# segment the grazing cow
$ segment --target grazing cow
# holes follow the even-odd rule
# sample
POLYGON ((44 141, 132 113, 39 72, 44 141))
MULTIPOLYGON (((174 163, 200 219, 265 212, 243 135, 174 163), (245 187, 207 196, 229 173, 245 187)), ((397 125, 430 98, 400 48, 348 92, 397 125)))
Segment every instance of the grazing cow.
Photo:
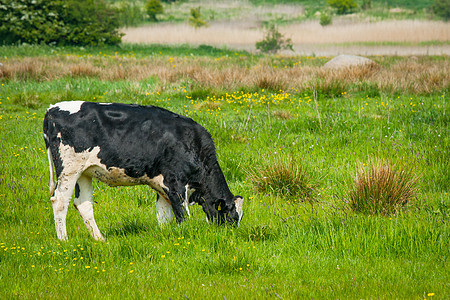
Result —
POLYGON ((44 119, 43 129, 50 167, 50 191, 58 239, 67 240, 66 225, 66 215, 73 192, 75 192, 74 205, 79 212, 90 233, 96 241, 103 239, 93 216, 92 178, 96 178, 111 186, 136 185, 150 185, 157 193, 157 217, 160 225, 175 219, 180 223, 186 214, 190 216, 188 206, 196 203, 202 206, 208 221, 222 223, 233 223, 238 225, 242 217, 243 198, 232 194, 229 189, 216 157, 215 148, 211 135, 201 126, 191 119, 158 107, 120 104, 93 103, 80 101, 59 102, 49 107, 44 119), (55 187, 53 168, 56 170, 57 183, 55 187))

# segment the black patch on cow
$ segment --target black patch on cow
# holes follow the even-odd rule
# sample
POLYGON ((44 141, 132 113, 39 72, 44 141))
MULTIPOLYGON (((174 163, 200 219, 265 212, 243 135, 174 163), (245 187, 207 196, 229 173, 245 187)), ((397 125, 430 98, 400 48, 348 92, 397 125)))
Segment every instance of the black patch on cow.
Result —
POLYGON ((79 198, 80 194, 80 188, 78 183, 76 183, 75 188, 75 198, 79 198))

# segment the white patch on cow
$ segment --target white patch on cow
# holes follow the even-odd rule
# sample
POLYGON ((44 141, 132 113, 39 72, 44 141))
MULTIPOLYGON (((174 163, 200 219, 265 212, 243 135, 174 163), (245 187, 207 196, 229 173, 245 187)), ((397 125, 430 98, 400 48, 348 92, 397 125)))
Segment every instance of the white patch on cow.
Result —
POLYGON ((163 225, 167 223, 173 221, 174 217, 172 206, 167 200, 166 198, 159 195, 156 204, 157 214, 157 218, 160 225, 163 225))
POLYGON ((52 156, 51 153, 50 148, 47 148, 47 152, 49 164, 50 182, 50 195, 54 195, 53 194, 55 190, 54 172, 52 156))
POLYGON ((237 225, 238 227, 243 215, 243 201, 244 199, 240 197, 239 197, 235 199, 235 204, 236 212, 238 213, 239 219, 237 225))
POLYGON ((104 105, 110 105, 114 103, 99 103, 97 104, 104 105))
POLYGON ((80 110, 81 106, 84 102, 85 101, 63 101, 65 102, 60 102, 50 106, 48 110, 52 109, 53 108, 58 108, 63 111, 67 111, 71 114, 76 113, 80 110))

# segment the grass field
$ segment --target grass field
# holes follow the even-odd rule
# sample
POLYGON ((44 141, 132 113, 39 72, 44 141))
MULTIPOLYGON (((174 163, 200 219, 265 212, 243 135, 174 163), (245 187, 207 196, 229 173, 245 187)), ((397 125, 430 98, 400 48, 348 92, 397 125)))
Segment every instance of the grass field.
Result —
POLYGON ((371 57, 378 65, 341 71, 325 71, 320 67, 330 58, 267 56, 216 49, 208 46, 192 47, 138 46, 125 45, 115 48, 58 48, 38 46, 0 47, 0 164, 0 298, 93 298, 230 299, 367 298, 450 299, 449 254, 450 172, 449 101, 448 97, 450 60, 447 56, 425 57, 371 57), (100 229, 106 237, 106 242, 94 242, 74 208, 70 207, 67 219, 68 243, 57 240, 48 192, 49 172, 42 132, 42 120, 49 103, 73 99, 100 102, 122 102, 161 106, 194 119, 211 133, 216 143, 218 159, 233 193, 244 196, 244 217, 238 229, 206 224, 203 211, 197 205, 191 208, 192 218, 183 223, 160 228, 156 220, 155 193, 143 186, 112 188, 94 181, 95 216, 100 229), (368 164, 371 158, 382 158, 407 167, 420 177, 418 193, 402 211, 392 215, 367 215, 354 213, 347 204, 353 176, 361 165, 368 164), (251 177, 252 170, 271 162, 272 158, 295 158, 317 181, 314 202, 280 195, 276 192, 257 193, 251 177))

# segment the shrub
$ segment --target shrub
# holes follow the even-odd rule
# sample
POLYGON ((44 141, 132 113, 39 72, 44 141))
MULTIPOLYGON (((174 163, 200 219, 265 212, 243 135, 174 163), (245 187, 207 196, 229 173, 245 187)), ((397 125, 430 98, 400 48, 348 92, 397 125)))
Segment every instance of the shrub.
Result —
POLYGON ((434 4, 432 7, 434 13, 438 16, 446 21, 450 20, 450 0, 435 0, 434 4))
POLYGON ((190 11, 189 24, 194 27, 197 28, 198 28, 209 25, 208 24, 205 20, 202 19, 202 18, 200 10, 201 10, 201 7, 196 7, 198 8, 191 8, 190 11))
POLYGON ((41 43, 48 44, 73 45, 93 45, 118 44, 121 40, 121 34, 116 30, 119 26, 116 16, 116 11, 108 7, 103 1, 85 0, 56 1, 36 0, 4 0, 0 6, 0 34, 3 44, 24 43, 37 44, 41 43))
POLYGON ((282 49, 288 49, 293 51, 293 47, 292 42, 290 38, 286 39, 284 37, 278 30, 278 28, 273 24, 271 24, 266 32, 263 40, 256 43, 256 49, 262 52, 267 53, 276 53, 282 49))
POLYGON ((146 3, 145 7, 147 14, 149 17, 151 21, 157 22, 157 15, 160 14, 164 13, 164 10, 160 0, 150 0, 146 3))
POLYGON ((65 8, 63 12, 65 26, 67 33, 62 39, 67 39, 67 44, 80 45, 94 45, 117 44, 121 42, 122 35, 118 30, 120 25, 117 16, 117 11, 109 6, 103 1, 91 0, 73 0, 65 2, 65 8))
POLYGON ((318 178, 312 175, 312 173, 308 172, 302 162, 289 156, 282 155, 278 155, 275 157, 270 159, 266 158, 264 164, 259 164, 253 169, 248 172, 249 179, 253 184, 255 191, 259 193, 266 193, 284 197, 294 198, 301 200, 311 201, 315 199, 316 194, 316 190, 318 186, 318 178))
POLYGON ((321 26, 326 26, 331 24, 332 22, 332 15, 327 12, 322 12, 320 16, 320 20, 319 22, 321 26))
POLYGON ((369 162, 367 167, 359 166, 353 181, 353 187, 349 191, 347 200, 350 208, 356 212, 374 215, 381 214, 386 215, 395 214, 409 202, 416 194, 419 177, 415 175, 411 169, 406 170, 391 164, 383 160, 369 162))
POLYGON ((344 14, 352 12, 352 10, 356 8, 357 6, 355 0, 327 0, 327 3, 332 7, 336 9, 338 14, 344 14))

